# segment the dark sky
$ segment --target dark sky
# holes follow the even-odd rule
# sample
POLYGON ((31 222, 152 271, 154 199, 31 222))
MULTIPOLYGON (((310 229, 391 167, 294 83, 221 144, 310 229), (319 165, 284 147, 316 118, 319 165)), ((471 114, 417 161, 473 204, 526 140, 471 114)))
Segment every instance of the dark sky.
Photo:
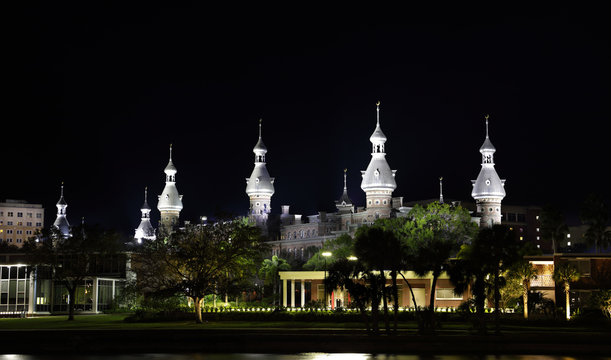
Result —
POLYGON ((481 159, 478 150, 485 138, 484 115, 490 113, 491 140, 497 149, 495 160, 499 176, 507 179, 505 204, 542 205, 555 202, 573 218, 586 194, 595 190, 611 205, 608 171, 611 65, 608 25, 601 9, 547 9, 532 12, 459 9, 429 9, 393 14, 393 10, 356 16, 319 9, 213 9, 202 6, 125 8, 121 6, 16 8, 3 56, 10 65, 4 65, 7 93, 2 124, 2 153, 5 168, 0 199, 15 198, 45 205, 48 223, 54 219, 60 184, 64 180, 69 222, 77 223, 81 218, 129 233, 138 226, 144 186, 149 186, 149 203, 154 209, 164 185, 169 143, 173 143, 179 193, 184 194, 182 220, 192 220, 221 210, 245 215, 248 205, 244 181, 252 171, 258 119, 263 117, 263 139, 268 148, 268 170, 276 179, 272 210, 279 213, 281 204, 290 204, 292 212, 305 214, 334 209, 333 201, 341 195, 343 168, 348 168, 349 194, 358 205, 365 205, 359 174, 369 163, 371 147, 368 139, 375 127, 375 102, 381 100, 381 125, 388 138, 386 151, 390 167, 398 170, 396 195, 411 200, 438 197, 438 176, 444 176, 444 197, 470 201, 471 182, 479 172, 481 159))

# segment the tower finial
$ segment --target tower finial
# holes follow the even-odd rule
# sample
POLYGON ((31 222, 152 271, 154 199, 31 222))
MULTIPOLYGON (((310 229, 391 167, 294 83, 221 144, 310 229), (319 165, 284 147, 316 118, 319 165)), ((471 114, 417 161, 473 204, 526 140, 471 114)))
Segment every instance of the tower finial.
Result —
POLYGON ((64 186, 64 182, 62 180, 61 185, 60 196, 63 197, 64 186))
POLYGON ((440 184, 440 198, 439 203, 442 204, 444 203, 443 196, 443 185, 442 180, 443 182, 443 177, 441 177, 439 178, 440 184))
POLYGON ((486 125, 486 138, 489 138, 488 125, 489 118, 489 114, 487 114, 485 115, 486 125))
POLYGON ((262 118, 260 118, 259 121, 259 138, 263 137, 262 136, 262 118))
POLYGON ((146 202, 147 198, 147 194, 148 188, 149 187, 145 186, 145 199, 144 199, 146 202))
POLYGON ((347 168, 345 168, 344 171, 344 190, 347 190, 347 168))
POLYGON ((169 147, 170 153, 170 161, 172 158, 172 143, 170 143, 170 149, 169 147))
POLYGON ((379 117, 380 107, 380 103, 379 99, 376 103, 377 119, 377 123, 379 126, 379 117))

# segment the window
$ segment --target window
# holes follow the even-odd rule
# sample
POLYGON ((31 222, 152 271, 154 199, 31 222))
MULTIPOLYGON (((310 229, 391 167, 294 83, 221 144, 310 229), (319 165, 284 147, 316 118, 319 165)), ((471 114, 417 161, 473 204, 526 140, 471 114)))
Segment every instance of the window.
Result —
POLYGON ((7 221, 7 225, 10 226, 14 225, 13 224, 13 222, 11 221, 7 221))
POLYGON ((13 241, 12 238, 7 238, 6 241, 10 243, 14 242, 13 241))
POLYGON ((18 223, 17 221, 17 226, 23 226, 23 222, 19 221, 18 223))
POLYGON ((526 222, 526 219, 525 214, 517 214, 517 221, 520 222, 526 222))
POLYGON ((32 227, 30 226, 32 226, 32 222, 26 222, 26 226, 32 227))
POLYGON ((42 214, 41 213, 37 213, 36 216, 37 219, 41 219, 42 218, 42 214))
POLYGON ((27 213, 27 217, 30 218, 32 218, 33 213, 27 213))
POLYGON ((19 235, 22 235, 23 234, 23 230, 18 230, 15 232, 19 235))
POLYGON ((512 222, 516 222, 516 214, 514 213, 507 213, 507 221, 512 222))
POLYGON ((23 217, 23 213, 22 212, 18 212, 17 215, 17 217, 23 217))
POLYGON ((26 233, 26 235, 31 235, 34 233, 30 230, 27 230, 26 233))
POLYGON ((462 295, 457 295, 454 293, 454 289, 450 288, 437 288, 435 292, 435 296, 436 300, 461 300, 463 299, 462 295))
POLYGON ((13 212, 7 212, 7 216, 9 217, 13 217, 13 212))
POLYGON ((42 223, 41 222, 37 222, 36 225, 38 227, 42 227, 42 223))
POLYGON ((17 244, 18 243, 22 243, 22 239, 21 238, 17 238, 19 239, 16 239, 17 244))
POLYGON ((11 229, 7 229, 6 232, 8 234, 13 234, 13 230, 11 229))

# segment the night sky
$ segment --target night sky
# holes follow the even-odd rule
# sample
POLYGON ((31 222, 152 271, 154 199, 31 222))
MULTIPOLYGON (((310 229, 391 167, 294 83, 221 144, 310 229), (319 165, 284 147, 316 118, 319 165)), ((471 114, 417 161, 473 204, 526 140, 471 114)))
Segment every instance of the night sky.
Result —
POLYGON ((595 190, 611 205, 608 171, 610 102, 610 54, 609 29, 600 9, 558 9, 527 12, 484 9, 479 11, 424 9, 393 14, 393 9, 367 14, 367 9, 355 16, 325 9, 214 9, 201 6, 165 7, 62 7, 20 8, 7 15, 14 20, 2 53, 9 64, 4 66, 6 95, 2 123, 3 174, 0 199, 23 199, 46 207, 46 225, 53 222, 60 184, 64 180, 69 222, 76 225, 83 215, 87 221, 132 234, 139 222, 144 186, 148 186, 154 226, 158 220, 157 198, 164 186, 169 144, 173 144, 178 190, 184 195, 181 219, 196 221, 200 215, 212 216, 220 211, 245 215, 248 208, 245 179, 252 172, 259 117, 263 119, 263 139, 268 149, 267 168, 276 181, 271 211, 280 213, 280 205, 291 204, 291 212, 307 215, 320 210, 331 211, 342 190, 342 171, 348 167, 349 196, 360 206, 364 205, 360 171, 366 169, 371 153, 369 138, 375 127, 375 102, 381 100, 381 126, 387 137, 387 162, 397 171, 395 196, 403 196, 406 201, 439 197, 438 178, 444 176, 444 198, 470 200, 471 182, 479 173, 481 157, 478 151, 485 137, 484 114, 490 114, 490 130, 497 172, 507 180, 504 204, 531 205, 557 204, 574 220, 585 195, 595 190))

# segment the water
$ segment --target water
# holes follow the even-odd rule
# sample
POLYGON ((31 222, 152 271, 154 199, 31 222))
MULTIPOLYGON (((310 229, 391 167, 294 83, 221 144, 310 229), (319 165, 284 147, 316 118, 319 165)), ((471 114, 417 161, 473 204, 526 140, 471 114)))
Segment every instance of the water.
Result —
POLYGON ((438 356, 367 354, 359 353, 312 353, 290 354, 205 354, 198 353, 194 354, 134 354, 112 355, 56 355, 52 356, 40 355, 26 355, 12 354, 0 355, 0 360, 98 360, 104 360, 108 359, 117 360, 141 360, 145 359, 158 360, 611 360, 611 357, 593 357, 587 356, 573 357, 538 355, 497 355, 481 356, 459 355, 455 356, 449 355, 438 356))

